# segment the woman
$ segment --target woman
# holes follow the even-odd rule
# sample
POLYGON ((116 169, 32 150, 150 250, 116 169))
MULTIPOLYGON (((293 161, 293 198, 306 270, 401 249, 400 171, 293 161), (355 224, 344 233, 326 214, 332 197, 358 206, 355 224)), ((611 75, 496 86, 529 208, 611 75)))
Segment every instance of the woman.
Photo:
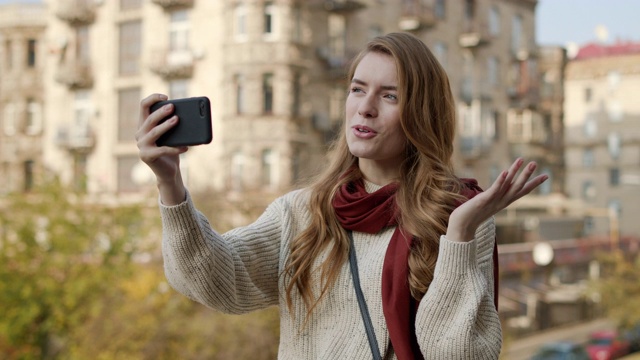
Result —
POLYGON ((157 175, 164 235, 163 248, 166 275, 172 286, 190 298, 220 311, 239 314, 274 305, 281 307, 280 359, 368 359, 378 350, 387 359, 498 359, 501 346, 500 324, 494 302, 493 256, 495 232, 493 215, 547 180, 545 174, 531 178, 537 164, 531 162, 520 171, 524 162, 519 158, 484 192, 479 193, 475 182, 456 179, 451 164, 455 124, 454 102, 446 74, 426 46, 417 37, 402 32, 375 38, 354 60, 350 69, 345 124, 329 155, 330 164, 310 187, 291 192, 274 201, 255 223, 219 235, 196 209, 180 177, 178 157, 186 148, 155 147, 155 140, 179 120, 175 118, 157 126, 159 120, 172 111, 171 107, 149 114, 150 105, 167 97, 154 94, 141 101, 141 125, 136 135, 141 158, 157 175), (359 302, 350 267, 356 262, 363 297, 359 302), (360 312, 360 303, 368 308, 372 340, 368 340, 365 324, 367 311, 360 312))

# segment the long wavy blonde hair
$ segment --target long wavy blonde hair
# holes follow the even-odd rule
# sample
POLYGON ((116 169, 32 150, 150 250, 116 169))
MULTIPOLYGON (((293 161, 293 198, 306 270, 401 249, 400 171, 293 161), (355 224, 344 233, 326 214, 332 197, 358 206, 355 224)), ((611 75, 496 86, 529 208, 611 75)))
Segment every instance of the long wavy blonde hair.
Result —
MULTIPOLYGON (((462 185, 454 175, 451 161, 455 131, 455 105, 446 73, 426 45, 416 37, 407 33, 392 33, 373 39, 351 64, 348 74, 348 80, 352 80, 356 67, 365 55, 372 52, 387 54, 396 61, 401 125, 407 140, 405 161, 400 166, 399 187, 395 197, 400 216, 398 224, 415 236, 409 257, 409 283, 412 296, 420 300, 432 281, 438 253, 440 235, 445 233, 449 216, 456 203, 463 200, 459 194, 462 185)), ((284 275, 288 277, 286 296, 288 308, 292 308, 292 292, 298 291, 306 305, 308 318, 320 300, 332 286, 348 257, 349 243, 346 233, 337 220, 332 204, 335 193, 341 186, 362 176, 357 167, 358 159, 350 153, 346 142, 345 125, 329 150, 329 164, 310 186, 310 196, 309 207, 312 217, 310 225, 292 241, 284 275), (320 294, 314 294, 311 281, 317 281, 315 270, 319 270, 320 294), (318 269, 314 269, 314 261, 324 254, 318 269)))

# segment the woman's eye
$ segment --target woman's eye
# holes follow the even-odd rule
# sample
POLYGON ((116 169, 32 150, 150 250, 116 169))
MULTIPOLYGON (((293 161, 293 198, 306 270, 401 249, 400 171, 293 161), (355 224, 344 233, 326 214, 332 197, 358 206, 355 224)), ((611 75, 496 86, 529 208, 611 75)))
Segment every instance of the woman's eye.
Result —
POLYGON ((351 90, 352 93, 357 92, 361 92, 362 90, 361 88, 357 87, 352 87, 351 90))
POLYGON ((388 94, 384 96, 387 98, 393 100, 397 100, 397 95, 393 94, 388 94))

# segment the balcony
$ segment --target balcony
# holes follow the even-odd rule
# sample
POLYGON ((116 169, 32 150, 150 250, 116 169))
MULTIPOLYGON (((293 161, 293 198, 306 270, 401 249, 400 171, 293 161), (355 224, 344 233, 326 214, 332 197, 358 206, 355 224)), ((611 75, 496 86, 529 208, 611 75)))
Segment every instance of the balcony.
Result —
POLYGON ((93 87, 93 78, 90 64, 88 64, 77 62, 65 62, 59 66, 55 79, 56 81, 67 86, 71 89, 80 89, 93 87))
POLYGON ((342 14, 349 13, 363 8, 366 6, 362 2, 353 0, 326 0, 320 1, 322 4, 322 8, 327 11, 331 12, 340 13, 344 13, 342 14))
POLYGON ((470 160, 477 159, 483 156, 490 150, 494 143, 496 138, 496 117, 488 103, 476 99, 469 104, 460 103, 458 106, 459 130, 458 128, 459 138, 459 149, 460 153, 465 160, 470 160))
POLYGON ((95 20, 96 14, 96 6, 94 1, 84 0, 59 0, 56 15, 59 19, 68 23, 73 26, 78 26, 91 24, 95 20))
POLYGON ((424 5, 422 1, 416 0, 404 0, 402 3, 402 11, 398 25, 401 30, 406 31, 415 31, 421 29, 429 28, 435 25, 436 18, 433 6, 424 5))
POLYGON ((522 110, 512 108, 507 111, 507 136, 508 142, 512 145, 519 145, 521 151, 520 156, 535 157, 541 158, 544 153, 545 147, 548 143, 550 130, 545 125, 543 116, 537 111, 526 109, 522 110), (536 153, 536 151, 541 152, 543 153, 536 153))
POLYGON ((193 73, 195 61, 193 53, 190 49, 172 50, 165 49, 154 52, 150 62, 149 67, 153 72, 165 79, 179 79, 190 78, 193 73))
POLYGON ((194 3, 194 0, 151 0, 151 2, 159 6, 160 6, 166 10, 171 10, 177 8, 183 8, 192 7, 194 3))
POLYGON ((66 150, 74 152, 87 153, 91 151, 95 145, 95 136, 90 126, 88 125, 79 126, 63 125, 58 127, 55 139, 55 144, 66 150))
POLYGON ((488 29, 487 25, 473 21, 471 21, 463 24, 462 30, 459 36, 459 45, 464 48, 472 49, 486 44, 490 42, 491 36, 488 29))
POLYGON ((331 51, 328 47, 320 47, 316 49, 316 55, 323 63, 327 72, 328 77, 332 79, 337 79, 344 78, 347 74, 349 61, 356 56, 357 52, 347 50, 344 55, 336 54, 331 51))

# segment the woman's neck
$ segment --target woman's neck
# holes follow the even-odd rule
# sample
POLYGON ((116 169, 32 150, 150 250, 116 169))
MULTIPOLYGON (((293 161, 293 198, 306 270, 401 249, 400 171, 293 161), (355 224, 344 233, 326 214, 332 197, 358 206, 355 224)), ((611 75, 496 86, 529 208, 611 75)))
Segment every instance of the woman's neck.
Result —
POLYGON ((393 164, 390 166, 383 166, 379 163, 371 160, 363 159, 359 159, 358 166, 365 180, 376 185, 383 186, 398 180, 399 176, 399 164, 393 164))

